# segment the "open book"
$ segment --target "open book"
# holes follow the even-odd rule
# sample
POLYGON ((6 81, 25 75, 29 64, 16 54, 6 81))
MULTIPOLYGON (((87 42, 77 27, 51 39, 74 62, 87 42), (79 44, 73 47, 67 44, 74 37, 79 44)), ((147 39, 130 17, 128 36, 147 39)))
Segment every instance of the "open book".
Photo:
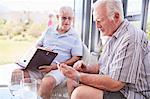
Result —
POLYGON ((57 55, 59 53, 55 53, 51 51, 46 50, 42 48, 33 48, 26 52, 25 55, 19 59, 20 60, 16 63, 24 69, 28 68, 34 70, 38 69, 39 66, 48 65, 50 65, 57 55))

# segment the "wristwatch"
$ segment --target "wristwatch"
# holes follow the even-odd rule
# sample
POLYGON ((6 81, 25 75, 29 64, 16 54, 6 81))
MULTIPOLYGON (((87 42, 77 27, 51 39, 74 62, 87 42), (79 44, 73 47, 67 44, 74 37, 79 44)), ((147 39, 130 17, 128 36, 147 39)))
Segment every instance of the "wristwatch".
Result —
POLYGON ((80 73, 77 73, 76 77, 76 81, 79 85, 80 81, 80 73))

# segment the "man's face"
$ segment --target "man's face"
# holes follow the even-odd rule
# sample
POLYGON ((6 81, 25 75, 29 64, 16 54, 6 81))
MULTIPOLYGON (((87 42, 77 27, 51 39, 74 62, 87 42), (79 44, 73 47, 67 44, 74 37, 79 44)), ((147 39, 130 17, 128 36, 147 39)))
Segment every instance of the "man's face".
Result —
POLYGON ((73 16, 69 13, 62 13, 64 14, 60 14, 59 17, 59 24, 60 28, 64 30, 65 31, 69 30, 73 21, 73 16))
POLYGON ((96 23, 96 27, 97 27, 99 31, 101 31, 103 36, 111 36, 113 34, 114 26, 115 25, 114 22, 113 18, 109 18, 113 15, 109 15, 108 16, 106 7, 102 6, 103 7, 99 7, 95 8, 93 13, 94 19, 96 23))

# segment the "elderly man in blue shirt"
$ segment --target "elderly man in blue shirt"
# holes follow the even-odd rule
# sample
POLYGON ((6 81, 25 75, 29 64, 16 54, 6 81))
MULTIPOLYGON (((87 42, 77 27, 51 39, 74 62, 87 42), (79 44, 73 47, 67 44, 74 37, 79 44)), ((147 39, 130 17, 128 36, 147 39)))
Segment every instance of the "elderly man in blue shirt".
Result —
POLYGON ((66 78, 57 68, 56 64, 58 63, 56 62, 63 63, 64 63, 68 65, 72 65, 82 57, 83 50, 82 49, 82 42, 79 38, 78 34, 72 26, 72 23, 74 18, 74 14, 72 8, 68 6, 64 6, 60 8, 57 14, 58 25, 53 27, 49 27, 41 36, 37 43, 37 47, 42 47, 44 48, 52 51, 58 53, 58 54, 50 66, 41 66, 40 65, 39 70, 34 70, 28 69, 24 70, 24 75, 27 79, 27 77, 33 78, 40 79, 42 80, 38 91, 39 96, 40 96, 44 99, 50 99, 51 94, 53 89, 58 85, 63 82, 66 78))

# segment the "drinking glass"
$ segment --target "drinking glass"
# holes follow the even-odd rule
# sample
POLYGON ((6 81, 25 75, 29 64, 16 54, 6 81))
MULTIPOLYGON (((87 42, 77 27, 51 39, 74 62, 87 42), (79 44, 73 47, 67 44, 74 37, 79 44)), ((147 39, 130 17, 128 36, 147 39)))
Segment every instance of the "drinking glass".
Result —
POLYGON ((19 98, 21 95, 21 91, 19 91, 23 88, 22 87, 20 83, 23 78, 24 78, 23 71, 19 70, 15 70, 17 71, 12 72, 11 80, 8 86, 11 94, 12 95, 11 99, 21 99, 19 98))
POLYGON ((37 99, 37 80, 32 78, 24 78, 21 82, 23 87, 22 92, 21 99, 37 99))

